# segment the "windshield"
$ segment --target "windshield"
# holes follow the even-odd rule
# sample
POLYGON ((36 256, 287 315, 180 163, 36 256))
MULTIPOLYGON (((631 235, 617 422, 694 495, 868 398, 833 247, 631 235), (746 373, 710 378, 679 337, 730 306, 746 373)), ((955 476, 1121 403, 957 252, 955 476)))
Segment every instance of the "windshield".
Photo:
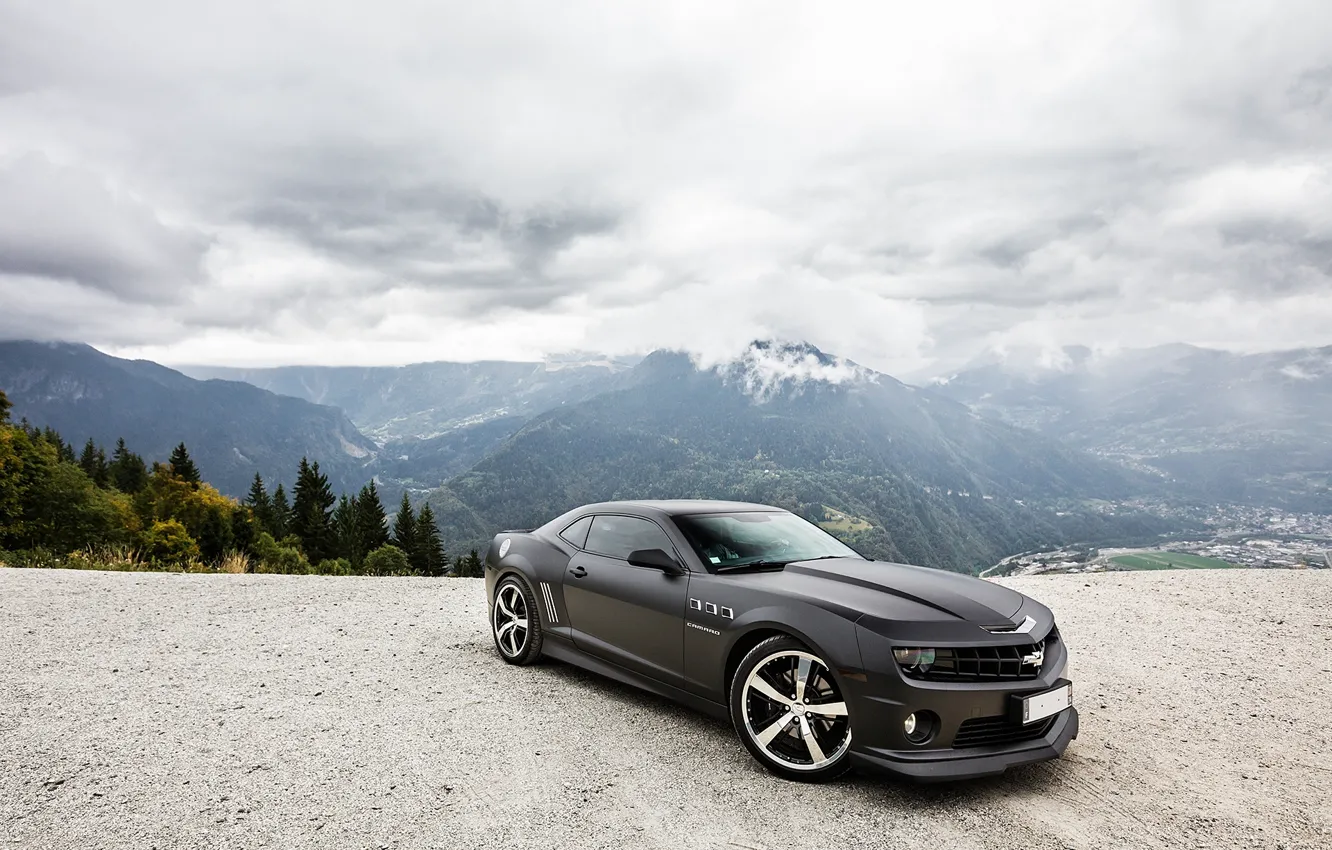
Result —
POLYGON ((717 569, 760 562, 787 562, 817 558, 838 557, 861 558, 859 554, 818 527, 790 513, 760 512, 738 512, 734 513, 675 516, 674 521, 702 560, 717 569))

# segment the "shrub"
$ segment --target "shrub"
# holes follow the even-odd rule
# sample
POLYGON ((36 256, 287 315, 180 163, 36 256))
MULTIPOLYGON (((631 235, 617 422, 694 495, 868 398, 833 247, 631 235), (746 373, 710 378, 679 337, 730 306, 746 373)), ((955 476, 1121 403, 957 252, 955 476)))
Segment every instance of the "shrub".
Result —
POLYGON ((174 519, 155 521, 144 535, 144 552, 148 559, 157 564, 167 566, 183 566, 200 557, 200 551, 197 543, 189 534, 182 523, 174 519))
POLYGON ((397 575, 406 575, 411 572, 407 556, 401 549, 389 543, 377 549, 366 556, 363 566, 365 574, 382 576, 397 575))
POLYGON ((253 552, 260 562, 254 571, 268 573, 307 574, 313 571, 309 562, 298 546, 294 544, 295 538, 290 536, 280 543, 274 540, 271 534, 263 532, 256 539, 253 546, 253 552))
POLYGON ((345 576, 353 574, 353 570, 350 560, 343 558, 327 559, 320 562, 316 567, 315 572, 320 575, 345 576))
POLYGON ((0 564, 10 567, 19 568, 64 568, 65 560, 46 548, 38 548, 0 553, 0 564))

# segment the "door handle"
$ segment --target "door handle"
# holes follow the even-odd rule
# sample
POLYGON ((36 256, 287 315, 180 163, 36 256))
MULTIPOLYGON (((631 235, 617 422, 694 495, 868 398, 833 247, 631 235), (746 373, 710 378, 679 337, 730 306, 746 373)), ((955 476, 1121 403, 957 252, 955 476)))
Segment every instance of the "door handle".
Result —
POLYGON ((587 573, 586 569, 580 565, 570 570, 570 572, 574 577, 579 578, 585 577, 587 573))

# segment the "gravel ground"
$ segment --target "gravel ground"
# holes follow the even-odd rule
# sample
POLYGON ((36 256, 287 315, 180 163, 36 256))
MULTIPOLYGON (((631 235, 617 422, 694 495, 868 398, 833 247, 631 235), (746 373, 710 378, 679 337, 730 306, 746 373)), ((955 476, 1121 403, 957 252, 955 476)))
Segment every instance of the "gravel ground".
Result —
POLYGON ((892 847, 971 848, 1152 847, 1332 847, 1332 573, 1230 570, 1036 577, 1006 581, 1054 607, 1071 650, 1083 734, 1061 761, 1018 769, 1001 778, 933 787, 862 775, 826 787, 786 783, 760 770, 724 724, 556 662, 517 670, 498 660, 486 632, 481 581, 106 573, 0 569, 0 841, 12 846, 64 848, 323 847, 351 848, 892 847))

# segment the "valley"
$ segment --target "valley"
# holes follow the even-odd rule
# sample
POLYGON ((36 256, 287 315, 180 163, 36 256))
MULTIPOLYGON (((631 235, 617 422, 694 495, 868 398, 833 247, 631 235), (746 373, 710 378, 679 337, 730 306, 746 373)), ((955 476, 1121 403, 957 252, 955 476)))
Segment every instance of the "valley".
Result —
POLYGON ((869 556, 958 570, 1052 570, 1083 552, 1125 550, 1094 562, 1106 569, 1184 564, 1191 557, 1262 566, 1322 565, 1326 486, 1321 480, 1324 388, 1315 353, 1249 358, 1176 346, 1100 358, 1074 351, 1062 370, 1017 374, 1001 364, 980 365, 939 382, 915 387, 804 343, 757 342, 731 362, 701 369, 683 352, 658 351, 640 359, 579 355, 539 362, 422 363, 399 367, 188 368, 193 377, 150 363, 117 360, 85 346, 0 343, 0 385, 15 403, 15 416, 57 429, 77 445, 88 437, 109 445, 121 436, 152 461, 183 440, 221 492, 240 499, 257 471, 270 484, 290 482, 301 457, 319 460, 334 490, 353 493, 373 479, 385 504, 430 505, 449 554, 483 548, 497 527, 532 527, 580 503, 620 498, 726 498, 777 504, 820 524, 869 556), (1275 452, 1282 456, 1262 476, 1242 472, 1275 452), (1135 551, 1181 552, 1180 564, 1135 551), (1248 409, 1265 399, 1267 414, 1248 409))

